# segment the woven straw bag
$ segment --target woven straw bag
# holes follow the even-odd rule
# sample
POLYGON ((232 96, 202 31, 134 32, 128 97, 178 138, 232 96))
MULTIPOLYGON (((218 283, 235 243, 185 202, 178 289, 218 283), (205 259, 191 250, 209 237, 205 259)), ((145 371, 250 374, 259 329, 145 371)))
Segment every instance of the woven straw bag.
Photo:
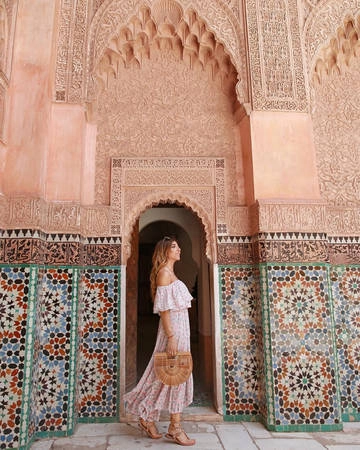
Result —
POLYGON ((176 386, 185 382, 189 378, 193 368, 193 364, 192 357, 190 352, 179 352, 173 357, 164 352, 165 353, 156 353, 154 356, 154 367, 155 373, 157 377, 163 384, 171 386, 176 386))

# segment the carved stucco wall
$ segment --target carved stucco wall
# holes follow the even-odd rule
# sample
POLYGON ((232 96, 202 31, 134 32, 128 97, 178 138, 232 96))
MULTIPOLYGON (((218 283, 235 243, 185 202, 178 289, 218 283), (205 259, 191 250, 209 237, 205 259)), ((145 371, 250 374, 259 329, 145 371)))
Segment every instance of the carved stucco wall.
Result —
MULTIPOLYGON (((113 0, 98 0, 91 2, 83 0, 62 0, 59 21, 59 31, 56 66, 55 97, 57 101, 79 102, 85 99, 93 99, 93 82, 92 73, 110 40, 120 24, 125 23, 144 5, 149 7, 157 1, 132 0, 121 2, 113 0)), ((184 11, 195 10, 201 17, 205 18, 209 29, 213 31, 219 41, 226 47, 239 74, 239 83, 237 89, 240 101, 249 101, 243 18, 239 2, 215 0, 210 4, 204 0, 198 0, 190 1, 186 0, 179 3, 184 11)))
POLYGON ((107 204, 109 200, 109 186, 106 181, 109 176, 108 159, 115 156, 144 157, 157 156, 167 158, 180 155, 184 157, 226 157, 226 162, 228 185, 227 195, 229 203, 234 204, 244 203, 244 195, 242 183, 243 177, 241 162, 236 160, 234 128, 235 124, 230 100, 217 83, 213 82, 201 69, 191 70, 182 63, 175 60, 172 53, 160 52, 157 58, 143 61, 141 69, 130 68, 119 71, 116 79, 111 80, 107 89, 100 94, 98 102, 98 122, 96 192, 96 202, 107 204))
POLYGON ((360 1, 335 2, 331 0, 320 2, 312 9, 305 24, 304 37, 306 44, 308 66, 312 89, 311 102, 311 111, 313 119, 317 161, 321 194, 328 206, 328 233, 334 235, 358 235, 360 227, 360 178, 359 174, 360 158, 360 139, 359 135, 360 123, 360 83, 359 79, 360 59, 360 1))
POLYGON ((308 96, 305 79, 300 31, 300 20, 297 0, 246 0, 247 25, 253 108, 260 110, 271 110, 308 111, 308 96))

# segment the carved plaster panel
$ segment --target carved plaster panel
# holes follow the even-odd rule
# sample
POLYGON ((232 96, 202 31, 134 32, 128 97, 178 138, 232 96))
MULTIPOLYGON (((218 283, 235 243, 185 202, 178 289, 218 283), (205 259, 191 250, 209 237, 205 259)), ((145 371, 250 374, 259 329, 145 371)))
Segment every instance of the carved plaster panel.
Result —
POLYGON ((124 261, 128 256, 127 251, 130 251, 130 239, 133 227, 141 213, 148 208, 161 203, 175 203, 191 209, 196 213, 203 223, 207 240, 206 251, 208 257, 213 260, 215 256, 214 249, 215 249, 214 236, 216 236, 216 224, 225 220, 225 199, 222 192, 223 188, 224 168, 223 160, 211 158, 174 158, 162 159, 150 158, 146 159, 136 158, 113 158, 112 165, 111 207, 112 211, 112 231, 118 231, 123 238, 124 250, 124 261), (197 173, 208 173, 208 177, 200 176, 198 184, 197 173))
POLYGON ((144 60, 140 69, 137 65, 120 69, 116 73, 116 77, 110 77, 104 85, 100 83, 96 113, 96 120, 98 124, 96 161, 96 202, 100 204, 109 204, 109 162, 111 158, 124 157, 134 157, 153 158, 154 156, 166 158, 181 156, 182 158, 205 157, 220 157, 226 160, 225 190, 221 191, 227 194, 229 204, 237 205, 245 203, 245 195, 240 182, 243 177, 242 160, 236 161, 235 119, 233 110, 235 95, 223 92, 220 80, 212 80, 202 68, 192 69, 178 61, 174 52, 164 50, 154 53, 151 60, 144 60))
POLYGON ((359 79, 360 63, 360 54, 352 59, 349 66, 339 74, 335 72, 326 76, 322 77, 321 83, 314 86, 314 92, 312 102, 312 113, 314 128, 314 136, 321 194, 331 207, 339 209, 341 214, 335 214, 329 226, 338 228, 340 223, 343 222, 343 228, 340 232, 348 233, 349 229, 359 230, 359 222, 354 219, 348 219, 349 213, 355 218, 360 207, 360 177, 359 173, 360 161, 360 83, 359 79), (350 213, 351 208, 355 209, 350 213))
POLYGON ((81 233, 85 236, 108 236, 110 233, 110 222, 111 212, 110 207, 99 206, 93 207, 82 207, 77 204, 55 202, 53 203, 48 203, 43 200, 20 197, 8 198, 0 197, 0 209, 2 221, 0 225, 4 228, 11 229, 39 229, 49 233, 81 233))
POLYGON ((246 0, 248 29, 250 68, 252 79, 252 96, 254 109, 263 110, 285 110, 308 111, 308 100, 303 63, 298 11, 298 5, 296 0, 246 0))
POLYGON ((258 212, 259 216, 258 231, 274 232, 276 231, 299 232, 323 232, 327 230, 327 222, 326 207, 325 203, 316 200, 312 201, 304 200, 305 201, 291 202, 282 201, 258 200, 258 212))
MULTIPOLYGON (((94 90, 94 83, 93 72, 110 41, 116 34, 119 27, 129 21, 134 14, 141 15, 146 7, 151 8, 155 16, 155 10, 174 9, 178 8, 198 30, 207 22, 209 29, 223 45, 229 53, 239 75, 237 90, 239 101, 244 102, 249 102, 246 57, 245 34, 240 5, 235 0, 224 2, 217 0, 210 3, 205 0, 184 1, 180 4, 170 0, 143 1, 131 0, 119 2, 115 0, 95 0, 90 11, 87 0, 62 0, 59 21, 59 27, 55 85, 55 97, 57 101, 67 101, 78 102, 82 99, 93 100, 94 90), (199 18, 194 11, 200 14, 199 18)), ((167 16, 171 17, 171 11, 167 16)))
POLYGON ((304 38, 307 62, 308 73, 312 75, 316 60, 321 49, 324 44, 328 45, 333 37, 336 36, 336 32, 339 27, 349 15, 354 17, 360 10, 360 0, 321 0, 313 9, 310 13, 306 21, 304 29, 304 38))

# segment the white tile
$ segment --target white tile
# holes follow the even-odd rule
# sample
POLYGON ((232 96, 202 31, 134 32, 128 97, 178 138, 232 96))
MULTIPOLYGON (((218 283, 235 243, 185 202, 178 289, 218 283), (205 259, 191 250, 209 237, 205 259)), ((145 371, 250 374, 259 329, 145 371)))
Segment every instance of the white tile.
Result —
POLYGON ((340 431, 341 432, 332 432, 324 433, 326 432, 317 433, 313 433, 313 437, 324 445, 328 445, 345 444, 349 445, 351 444, 356 445, 360 445, 360 433, 356 432, 349 433, 345 433, 340 431))
MULTIPOLYGON (((181 447, 176 445, 173 441, 167 440, 166 438, 155 440, 145 437, 136 438, 124 436, 112 436, 109 438, 107 450, 145 450, 151 448, 162 450, 174 450, 181 447)), ((188 437, 196 439, 196 445, 192 448, 207 450, 224 450, 216 435, 209 433, 196 433, 188 437)))
POLYGON ((360 450, 360 445, 327 445, 326 448, 328 450, 360 450))

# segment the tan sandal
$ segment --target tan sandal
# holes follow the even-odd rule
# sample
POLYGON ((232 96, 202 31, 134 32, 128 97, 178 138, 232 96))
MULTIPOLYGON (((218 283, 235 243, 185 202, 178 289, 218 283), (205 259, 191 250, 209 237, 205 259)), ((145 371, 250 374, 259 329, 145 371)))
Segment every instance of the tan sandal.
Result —
POLYGON ((159 439, 163 436, 159 432, 154 422, 147 421, 143 420, 145 419, 139 418, 139 425, 140 429, 144 431, 147 435, 149 437, 152 439, 159 439))
POLYGON ((181 423, 171 423, 169 427, 168 432, 165 436, 166 438, 171 440, 182 446, 191 446, 195 444, 197 442, 193 439, 190 439, 182 428, 180 424, 181 423))

